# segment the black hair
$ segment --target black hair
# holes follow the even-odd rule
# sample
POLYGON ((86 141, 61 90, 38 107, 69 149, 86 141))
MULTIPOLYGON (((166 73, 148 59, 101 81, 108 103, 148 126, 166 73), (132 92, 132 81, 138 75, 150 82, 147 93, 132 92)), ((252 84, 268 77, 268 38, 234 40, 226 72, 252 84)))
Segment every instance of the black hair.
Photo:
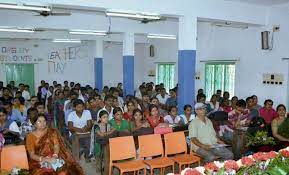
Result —
POLYGON ((149 112, 151 112, 153 108, 157 108, 158 110, 158 106, 157 106, 153 104, 149 105, 149 112))
POLYGON ((106 114, 106 115, 110 115, 109 114, 106 110, 103 110, 99 112, 99 121, 101 117, 106 114))
POLYGON ((38 112, 36 108, 31 107, 31 109, 30 107, 27 111, 27 115, 31 115, 29 114, 34 111, 34 112, 38 112))
POLYGON ((44 103, 42 102, 36 102, 34 106, 37 108, 39 106, 43 105, 44 107, 44 103))
POLYGON ((73 107, 77 107, 76 106, 81 104, 84 105, 84 102, 80 99, 76 99, 73 103, 73 107))
POLYGON ((137 112, 141 113, 142 116, 143 114, 142 110, 141 110, 137 108, 138 109, 134 109, 133 112, 133 117, 137 112))
POLYGON ((89 97, 87 101, 88 102, 90 103, 91 100, 95 100, 94 97, 89 97))
POLYGON ((246 98, 246 103, 248 103, 250 99, 251 100, 252 99, 253 101, 253 96, 249 97, 246 98))
POLYGON ((0 108, 0 112, 4 113, 6 116, 8 114, 7 110, 4 108, 0 108))
POLYGON ((10 101, 6 101, 6 99, 3 103, 3 106, 8 106, 6 105, 12 106, 12 103, 10 101))
POLYGON ((273 101, 270 99, 266 99, 264 103, 265 106, 267 104, 265 103, 271 102, 273 106, 273 101))
POLYGON ((101 95, 97 94, 95 94, 94 97, 99 97, 99 99, 101 99, 101 95))
POLYGON ((286 112, 286 108, 285 105, 281 104, 279 104, 276 109, 278 111, 279 108, 283 107, 285 110, 286 112))
POLYGON ((17 91, 16 94, 21 94, 22 96, 22 92, 21 91, 17 91))
POLYGON ((201 93, 197 95, 197 100, 198 102, 201 98, 205 98, 206 100, 206 95, 202 93, 201 93))
POLYGON ((118 112, 119 112, 123 113, 122 109, 120 107, 116 107, 115 109, 114 107, 113 114, 114 115, 118 112))
POLYGON ((75 96, 73 95, 77 96, 80 95, 78 93, 72 90, 70 92, 70 96, 75 96))
POLYGON ((47 121, 45 114, 41 113, 32 118, 30 120, 33 125, 35 125, 36 121, 41 117, 42 117, 46 120, 44 121, 47 121))
POLYGON ((184 112, 187 108, 191 108, 193 107, 189 104, 186 104, 184 107, 184 112))
POLYGON ((176 108, 174 109, 178 109, 177 106, 170 106, 169 108, 169 112, 173 111, 172 110, 172 109, 176 108))
POLYGON ((157 97, 152 97, 150 100, 150 102, 155 99, 159 101, 157 97))
POLYGON ((114 99, 113 96, 109 95, 106 95, 104 99, 104 101, 107 101, 109 99, 114 99))
POLYGON ((241 107, 246 108, 246 104, 245 100, 241 99, 237 101, 236 105, 237 107, 241 107))

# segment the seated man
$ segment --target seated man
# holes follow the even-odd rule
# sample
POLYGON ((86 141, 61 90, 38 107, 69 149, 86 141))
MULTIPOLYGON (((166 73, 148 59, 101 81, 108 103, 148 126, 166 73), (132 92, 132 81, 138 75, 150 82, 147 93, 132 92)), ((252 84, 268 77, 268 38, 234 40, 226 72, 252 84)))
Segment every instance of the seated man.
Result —
POLYGON ((2 104, 4 105, 3 106, 5 110, 6 110, 8 114, 7 113, 8 120, 10 120, 14 121, 20 125, 20 124, 26 120, 26 117, 22 115, 21 114, 19 110, 15 109, 14 110, 11 102, 6 102, 2 104))
MULTIPOLYGON (((68 128, 70 132, 70 133, 75 134, 84 133, 88 133, 91 131, 92 127, 92 119, 91 114, 89 110, 84 110, 85 106, 84 107, 84 102, 80 99, 76 99, 73 104, 75 111, 71 112, 68 117, 68 128)), ((81 138, 79 141, 80 149, 81 147, 84 153, 84 157, 88 160, 89 151, 90 143, 90 138, 81 138)))
POLYGON ((206 116, 206 107, 207 106, 202 103, 198 103, 195 105, 196 117, 193 121, 192 120, 189 126, 189 138, 191 139, 192 145, 191 143, 192 150, 196 152, 198 154, 203 158, 204 158, 204 162, 209 162, 214 161, 217 157, 221 157, 224 160, 232 159, 233 155, 231 151, 230 151, 224 147, 218 147, 218 144, 224 144, 224 142, 220 140, 217 136, 212 124, 212 123, 206 116))

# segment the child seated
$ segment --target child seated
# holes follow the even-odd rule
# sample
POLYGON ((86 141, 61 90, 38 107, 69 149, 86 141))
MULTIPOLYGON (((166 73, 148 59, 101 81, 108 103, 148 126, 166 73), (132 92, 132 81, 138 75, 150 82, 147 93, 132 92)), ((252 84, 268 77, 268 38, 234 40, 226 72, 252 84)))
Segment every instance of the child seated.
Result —
POLYGON ((91 156, 94 152, 94 155, 99 155, 101 150, 100 149, 101 145, 106 145, 108 142, 109 138, 114 136, 116 132, 114 131, 117 131, 113 128, 111 126, 108 122, 108 115, 109 115, 107 111, 104 110, 99 113, 99 119, 98 123, 94 124, 94 125, 91 132, 91 137, 90 150, 90 154, 91 156))
POLYGON ((175 106, 171 106, 169 109, 169 115, 165 116, 164 119, 165 123, 173 125, 181 125, 182 123, 180 116, 176 115, 178 114, 178 108, 175 106))

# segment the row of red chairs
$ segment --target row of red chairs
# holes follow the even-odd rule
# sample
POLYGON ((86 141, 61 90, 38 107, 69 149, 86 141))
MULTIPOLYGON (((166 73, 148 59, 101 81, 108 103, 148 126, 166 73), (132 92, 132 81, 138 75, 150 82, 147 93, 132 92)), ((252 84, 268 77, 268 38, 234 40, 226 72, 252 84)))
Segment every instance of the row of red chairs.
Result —
POLYGON ((157 168, 160 169, 161 174, 164 174, 164 169, 171 166, 175 174, 175 164, 179 165, 179 174, 183 168, 183 167, 187 167, 192 164, 198 163, 199 166, 201 158, 196 155, 191 153, 187 153, 187 146, 184 132, 173 132, 175 133, 164 134, 164 148, 161 135, 157 134, 139 136, 138 139, 139 151, 138 160, 136 160, 137 155, 136 152, 134 140, 132 136, 112 138, 109 141, 110 158, 109 169, 109 175, 111 175, 113 168, 117 168, 120 172, 120 175, 124 173, 129 172, 139 173, 139 171, 143 170, 145 175, 147 166, 151 167, 150 168, 150 174, 153 175, 153 171, 157 168), (128 161, 118 163, 114 163, 117 161, 129 159, 128 161), (149 157, 153 159, 145 159, 149 157), (154 158, 156 156, 160 157, 154 158))

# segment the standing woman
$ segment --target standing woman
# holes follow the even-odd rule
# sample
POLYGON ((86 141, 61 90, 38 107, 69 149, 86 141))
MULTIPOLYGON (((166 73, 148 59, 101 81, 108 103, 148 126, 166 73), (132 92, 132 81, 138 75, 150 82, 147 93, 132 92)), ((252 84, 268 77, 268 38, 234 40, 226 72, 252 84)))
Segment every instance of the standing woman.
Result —
POLYGON ((29 154, 29 169, 31 175, 48 175, 46 174, 55 175, 84 175, 82 168, 76 162, 72 156, 71 152, 67 149, 58 131, 52 128, 48 128, 46 123, 46 119, 44 115, 41 114, 30 120, 36 129, 32 133, 28 134, 26 140, 26 148, 29 154), (53 163, 56 159, 61 159, 65 162, 63 166, 55 171, 50 168, 41 168, 41 164, 45 163, 49 165, 53 163))

